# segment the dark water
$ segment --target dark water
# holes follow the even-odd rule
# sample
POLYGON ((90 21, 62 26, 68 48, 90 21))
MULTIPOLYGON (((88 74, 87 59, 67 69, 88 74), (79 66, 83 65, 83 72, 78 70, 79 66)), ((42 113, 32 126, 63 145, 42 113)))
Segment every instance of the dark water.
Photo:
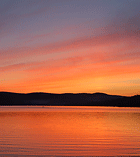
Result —
POLYGON ((140 108, 128 108, 106 107, 0 107, 0 156, 26 156, 30 155, 37 156, 101 156, 140 156, 140 108))

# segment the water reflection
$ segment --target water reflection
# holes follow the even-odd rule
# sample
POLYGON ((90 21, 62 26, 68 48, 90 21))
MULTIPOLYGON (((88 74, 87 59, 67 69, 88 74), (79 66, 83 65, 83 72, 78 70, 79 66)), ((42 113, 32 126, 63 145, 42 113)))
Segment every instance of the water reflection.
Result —
POLYGON ((48 109, 44 113, 42 109, 37 111, 32 110, 25 112, 25 108, 17 111, 9 112, 9 110, 0 112, 0 122, 1 126, 0 131, 0 154, 29 155, 42 155, 79 156, 96 156, 94 155, 103 156, 126 155, 140 155, 139 141, 140 141, 140 111, 134 112, 124 112, 120 111, 114 112, 108 110, 110 109, 101 112, 99 108, 97 112, 88 110, 78 110, 74 111, 70 110, 66 112, 64 110, 58 111, 56 107, 55 111, 48 109))

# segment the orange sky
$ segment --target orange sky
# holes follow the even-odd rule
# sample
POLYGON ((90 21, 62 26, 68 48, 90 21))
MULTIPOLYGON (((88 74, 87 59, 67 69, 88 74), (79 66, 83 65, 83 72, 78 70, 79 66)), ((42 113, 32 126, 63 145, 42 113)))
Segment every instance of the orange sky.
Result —
POLYGON ((106 3, 103 1, 92 2, 88 1, 56 2, 50 3, 42 1, 38 3, 36 2, 29 5, 27 1, 16 4, 8 1, 4 2, 0 2, 2 9, 1 11, 2 15, 0 22, 0 29, 2 30, 0 48, 0 91, 17 92, 25 93, 34 92, 65 93, 86 93, 103 92, 108 94, 131 95, 140 94, 140 40, 139 36, 140 32, 139 28, 140 24, 138 7, 139 1, 111 1, 106 0, 106 3))

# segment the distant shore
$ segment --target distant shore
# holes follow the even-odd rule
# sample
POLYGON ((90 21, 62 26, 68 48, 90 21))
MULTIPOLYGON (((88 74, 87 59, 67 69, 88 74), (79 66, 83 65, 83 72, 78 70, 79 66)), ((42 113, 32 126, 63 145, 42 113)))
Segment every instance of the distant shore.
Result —
POLYGON ((82 93, 77 94, 69 93, 62 94, 42 93, 30 93, 26 94, 16 93, 4 92, 0 92, 0 106, 23 106, 31 106, 35 105, 40 106, 108 106, 127 107, 140 107, 140 95, 137 95, 129 97, 116 95, 110 95, 103 93, 92 93, 94 94, 82 93))

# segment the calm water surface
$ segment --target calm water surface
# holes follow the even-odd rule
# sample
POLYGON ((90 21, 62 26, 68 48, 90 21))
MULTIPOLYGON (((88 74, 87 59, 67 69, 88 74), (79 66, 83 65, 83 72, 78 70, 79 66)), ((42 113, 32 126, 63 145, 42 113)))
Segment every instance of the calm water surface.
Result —
POLYGON ((140 108, 128 108, 106 107, 0 107, 0 156, 26 156, 30 155, 37 156, 140 156, 140 108))

